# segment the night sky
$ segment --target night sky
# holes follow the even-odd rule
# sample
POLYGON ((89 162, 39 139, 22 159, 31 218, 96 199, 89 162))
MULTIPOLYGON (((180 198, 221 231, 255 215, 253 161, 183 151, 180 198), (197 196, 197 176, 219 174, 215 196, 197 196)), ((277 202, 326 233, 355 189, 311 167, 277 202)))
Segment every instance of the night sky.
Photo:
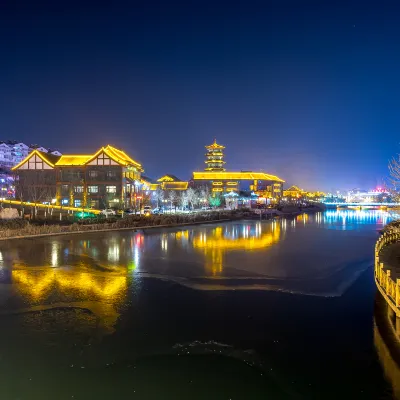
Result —
POLYGON ((204 147, 215 138, 226 146, 227 169, 270 172, 304 188, 330 190, 375 187, 387 174, 387 160, 400 150, 400 3, 396 1, 293 1, 277 0, 231 2, 205 1, 132 1, 131 5, 115 2, 80 5, 73 2, 32 3, 27 7, 20 2, 3 0, 0 4, 0 140, 13 139, 59 149, 63 153, 93 152, 108 143, 124 149, 134 158, 143 163, 147 175, 155 178, 169 172, 187 180, 194 169, 204 169, 204 147))

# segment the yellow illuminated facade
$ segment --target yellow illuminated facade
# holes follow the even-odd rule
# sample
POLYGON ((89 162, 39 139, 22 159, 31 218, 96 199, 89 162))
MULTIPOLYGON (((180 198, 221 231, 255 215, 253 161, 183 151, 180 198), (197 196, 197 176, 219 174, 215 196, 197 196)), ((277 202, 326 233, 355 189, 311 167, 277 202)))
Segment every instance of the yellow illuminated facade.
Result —
POLYGON ((45 153, 35 150, 17 165, 13 169, 20 177, 16 186, 16 197, 23 201, 47 203, 52 203, 54 198, 57 206, 71 207, 75 209, 84 208, 99 209, 111 207, 123 208, 132 207, 138 197, 142 197, 141 181, 142 166, 123 151, 112 146, 108 145, 97 150, 94 154, 78 155, 66 155, 58 156, 45 153), (28 189, 28 186, 37 186, 38 190, 33 191, 28 189), (32 198, 32 192, 38 192, 37 198, 32 198))
POLYGON ((305 191, 294 185, 283 191, 283 196, 286 197, 291 197, 298 198, 303 196, 304 194, 305 196, 305 191))
POLYGON ((284 180, 274 175, 261 172, 254 172, 250 171, 246 172, 227 172, 229 171, 215 172, 204 171, 200 172, 193 172, 193 183, 198 186, 204 185, 212 187, 212 191, 216 192, 215 186, 221 187, 222 190, 217 191, 226 193, 233 192, 237 192, 240 190, 249 190, 262 197, 277 198, 282 196, 283 186, 284 180))
POLYGON ((163 190, 184 191, 188 189, 189 183, 188 181, 182 181, 174 175, 165 175, 157 179, 157 183, 153 183, 149 181, 146 181, 150 191, 154 191, 159 189, 163 190))
POLYGON ((283 191, 283 195, 284 197, 295 198, 302 198, 306 197, 311 198, 319 198, 324 197, 327 195, 325 193, 320 191, 310 192, 305 191, 297 186, 294 185, 283 191))
POLYGON ((224 164, 225 164, 223 151, 225 147, 217 143, 215 139, 211 145, 205 146, 207 153, 205 154, 206 158, 205 162, 206 166, 205 171, 225 171, 224 164))

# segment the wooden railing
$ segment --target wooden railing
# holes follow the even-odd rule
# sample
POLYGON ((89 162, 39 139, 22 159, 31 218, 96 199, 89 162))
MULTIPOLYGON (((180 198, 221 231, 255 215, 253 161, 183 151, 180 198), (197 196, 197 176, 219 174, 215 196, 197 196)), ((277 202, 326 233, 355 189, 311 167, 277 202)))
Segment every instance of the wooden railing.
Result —
POLYGON ((381 250, 388 245, 400 241, 400 230, 395 230, 382 234, 375 245, 375 266, 374 270, 376 283, 378 288, 390 306, 396 314, 396 315, 400 317, 400 278, 394 278, 394 272, 390 267, 381 262, 380 255, 381 250))

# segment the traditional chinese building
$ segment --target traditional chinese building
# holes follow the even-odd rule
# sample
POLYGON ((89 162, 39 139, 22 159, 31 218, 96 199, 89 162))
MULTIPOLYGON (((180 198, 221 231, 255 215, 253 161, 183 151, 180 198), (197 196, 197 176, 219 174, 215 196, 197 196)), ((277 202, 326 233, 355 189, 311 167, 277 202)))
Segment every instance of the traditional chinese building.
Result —
POLYGON ((320 191, 310 192, 305 191, 297 186, 294 185, 283 191, 283 195, 284 197, 293 198, 311 198, 315 199, 325 197, 326 195, 325 193, 320 191))
POLYGON ((142 181, 150 191, 154 191, 158 189, 165 190, 183 191, 188 189, 189 181, 183 181, 174 175, 168 174, 163 176, 156 180, 156 181, 148 177, 142 176, 142 181))
POLYGON ((96 153, 85 155, 53 155, 35 150, 12 169, 18 176, 16 183, 16 198, 23 201, 44 202, 75 207, 85 207, 99 209, 110 207, 135 207, 137 197, 141 195, 141 174, 143 170, 141 164, 132 159, 123 151, 109 145, 99 149, 96 153))
POLYGON ((224 155, 223 151, 225 147, 217 143, 215 138, 214 141, 211 145, 205 146, 207 150, 205 164, 206 162, 206 166, 205 171, 216 172, 220 172, 225 171, 224 164, 226 163, 224 160, 224 155))
POLYGON ((237 172, 233 171, 226 171, 223 164, 225 164, 223 151, 225 147, 219 144, 215 140, 213 144, 206 146, 207 151, 205 160, 206 166, 205 170, 200 172, 193 172, 193 182, 194 186, 207 186, 214 195, 230 193, 230 192, 249 191, 254 193, 261 197, 268 198, 278 198, 282 196, 283 186, 284 181, 276 176, 262 172, 244 171, 237 172))
POLYGON ((299 198, 305 195, 306 193, 305 191, 294 185, 283 191, 283 196, 286 197, 299 198))

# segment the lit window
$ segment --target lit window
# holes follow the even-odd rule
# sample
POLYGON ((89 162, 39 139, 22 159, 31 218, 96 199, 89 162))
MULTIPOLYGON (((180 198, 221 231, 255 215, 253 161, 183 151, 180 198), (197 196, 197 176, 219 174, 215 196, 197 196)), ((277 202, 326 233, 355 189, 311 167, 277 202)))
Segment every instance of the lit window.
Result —
POLYGON ((92 170, 90 170, 89 173, 89 177, 92 178, 97 178, 98 174, 98 171, 92 170))
POLYGON ((110 170, 108 171, 107 172, 107 178, 115 178, 116 176, 116 171, 110 170))
POLYGON ((84 187, 82 186, 75 186, 74 189, 75 192, 78 193, 83 193, 84 189, 84 187))
POLYGON ((98 193, 98 186, 88 186, 88 192, 91 193, 98 193))
POLYGON ((62 205, 68 205, 69 204, 69 200, 67 199, 62 199, 62 203, 61 201, 62 205))
POLYGON ((74 206, 76 207, 80 207, 82 203, 82 201, 78 199, 76 200, 74 200, 74 206))
POLYGON ((116 193, 116 186, 106 186, 106 192, 109 193, 116 193))
POLYGON ((220 182, 213 182, 213 185, 216 186, 220 186, 224 183, 220 182))

